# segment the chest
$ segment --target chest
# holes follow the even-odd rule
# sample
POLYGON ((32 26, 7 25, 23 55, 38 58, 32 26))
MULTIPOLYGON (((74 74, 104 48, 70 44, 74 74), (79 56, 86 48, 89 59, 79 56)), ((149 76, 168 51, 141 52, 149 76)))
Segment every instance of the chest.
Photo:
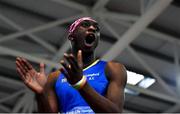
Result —
MULTIPOLYGON (((104 73, 105 72, 99 71, 95 71, 97 72, 83 72, 83 75, 86 76, 87 80, 87 81, 92 88, 93 88, 99 93, 103 95, 105 93, 108 82, 104 73)), ((63 95, 68 96, 70 96, 74 94, 77 94, 77 90, 74 89, 67 81, 67 80, 64 75, 61 75, 61 77, 58 81, 56 85, 56 87, 57 91, 61 93, 62 95, 62 92, 59 91, 63 91, 63 94, 63 95)))

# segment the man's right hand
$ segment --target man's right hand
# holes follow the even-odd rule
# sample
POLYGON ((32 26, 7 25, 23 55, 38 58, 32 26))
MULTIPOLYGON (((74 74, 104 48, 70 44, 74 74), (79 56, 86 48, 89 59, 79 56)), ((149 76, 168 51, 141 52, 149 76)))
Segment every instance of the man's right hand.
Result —
POLYGON ((40 72, 37 72, 28 61, 23 58, 17 57, 16 61, 17 71, 20 75, 21 79, 23 80, 27 87, 28 87, 33 91, 36 93, 40 94, 44 92, 45 85, 47 81, 47 79, 46 75, 44 71, 44 64, 42 63, 40 63, 40 72))

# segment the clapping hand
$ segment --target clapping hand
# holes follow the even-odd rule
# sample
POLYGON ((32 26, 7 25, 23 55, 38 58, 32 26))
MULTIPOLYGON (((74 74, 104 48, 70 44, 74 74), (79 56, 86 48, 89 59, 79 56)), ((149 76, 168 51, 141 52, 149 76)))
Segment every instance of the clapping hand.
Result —
POLYGON ((62 61, 60 62, 64 68, 62 68, 60 69, 63 74, 64 74, 67 79, 68 82, 72 85, 73 85, 78 82, 78 81, 82 79, 83 73, 83 65, 82 56, 82 52, 83 51, 79 50, 77 55, 77 59, 73 56, 75 55, 70 54, 66 54, 65 52, 64 57, 67 61, 66 63, 64 60, 60 60, 62 61))
POLYGON ((47 78, 44 71, 44 64, 42 63, 40 63, 40 72, 37 72, 28 61, 23 58, 19 57, 18 56, 16 60, 17 72, 19 73, 21 78, 27 87, 28 87, 33 91, 36 93, 40 93, 39 94, 43 92, 44 91, 44 87, 46 83, 47 79, 47 78))

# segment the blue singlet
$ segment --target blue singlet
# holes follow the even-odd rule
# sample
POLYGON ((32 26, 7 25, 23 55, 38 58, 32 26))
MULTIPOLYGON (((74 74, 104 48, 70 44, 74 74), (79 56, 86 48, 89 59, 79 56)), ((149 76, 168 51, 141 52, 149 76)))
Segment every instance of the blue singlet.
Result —
MULTIPOLYGON (((92 109, 90 107, 82 97, 77 90, 72 87, 67 81, 64 75, 62 74, 60 74, 55 84, 55 90, 58 98, 59 108, 60 112, 65 113, 94 113, 92 109)), ((105 67, 107 62, 98 60, 96 61, 88 67, 84 69, 83 70, 83 75, 87 77, 87 80, 91 87, 95 89, 98 93, 104 96, 107 88, 108 83, 109 83, 105 75, 105 71, 104 73, 105 67)))

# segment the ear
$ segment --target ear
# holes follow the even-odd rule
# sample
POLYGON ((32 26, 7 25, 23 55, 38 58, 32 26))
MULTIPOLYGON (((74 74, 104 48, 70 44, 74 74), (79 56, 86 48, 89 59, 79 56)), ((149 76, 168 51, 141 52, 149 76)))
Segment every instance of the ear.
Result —
POLYGON ((72 40, 73 42, 74 38, 71 33, 70 35, 69 33, 68 38, 71 42, 72 40))
POLYGON ((71 41, 73 41, 75 39, 71 36, 70 36, 67 38, 71 41))

